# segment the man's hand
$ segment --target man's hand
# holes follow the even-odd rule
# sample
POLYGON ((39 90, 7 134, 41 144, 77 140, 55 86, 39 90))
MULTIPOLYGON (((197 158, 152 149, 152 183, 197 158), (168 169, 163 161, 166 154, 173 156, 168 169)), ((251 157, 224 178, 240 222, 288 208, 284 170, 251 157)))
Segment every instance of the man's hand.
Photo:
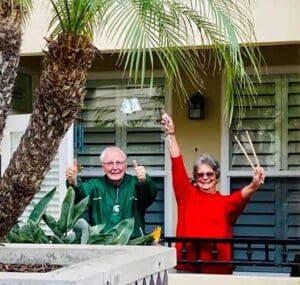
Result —
POLYGON ((76 186, 77 184, 78 165, 77 160, 75 159, 73 160, 73 164, 72 166, 67 168, 66 173, 66 178, 68 181, 70 185, 76 186))
POLYGON ((146 180, 146 171, 144 167, 145 166, 139 166, 136 160, 133 160, 133 165, 135 174, 139 182, 142 182, 146 180))

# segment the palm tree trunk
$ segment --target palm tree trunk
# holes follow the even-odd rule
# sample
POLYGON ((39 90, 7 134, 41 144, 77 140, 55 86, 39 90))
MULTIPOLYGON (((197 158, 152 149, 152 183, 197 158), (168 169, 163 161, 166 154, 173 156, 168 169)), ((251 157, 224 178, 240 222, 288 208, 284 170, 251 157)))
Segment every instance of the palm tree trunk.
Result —
POLYGON ((10 107, 10 105, 14 83, 17 75, 17 70, 19 62, 19 54, 21 42, 21 19, 20 12, 17 8, 12 11, 11 5, 11 1, 2 1, 1 5, 0 16, 0 143, 2 139, 7 117, 8 110, 10 107))
POLYGON ((79 45, 72 44, 75 48, 70 47, 71 39, 66 36, 61 36, 56 39, 48 42, 48 49, 44 61, 44 66, 40 81, 40 86, 36 94, 36 100, 28 127, 3 176, 0 182, 0 227, 0 237, 3 237, 17 221, 18 217, 22 214, 25 208, 30 202, 39 189, 46 174, 50 167, 50 164, 56 154, 61 141, 80 110, 83 99, 87 72, 95 56, 95 48, 90 45, 85 46, 82 48, 79 46, 85 44, 83 40, 76 41, 79 45))

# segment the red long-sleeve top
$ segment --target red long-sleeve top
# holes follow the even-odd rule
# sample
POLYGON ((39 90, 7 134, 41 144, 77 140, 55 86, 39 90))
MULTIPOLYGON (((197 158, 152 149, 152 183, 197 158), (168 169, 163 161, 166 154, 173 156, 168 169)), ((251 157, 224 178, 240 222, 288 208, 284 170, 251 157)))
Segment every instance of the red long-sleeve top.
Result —
MULTIPOLYGON (((213 194, 206 193, 200 190, 192 184, 186 172, 184 165, 182 155, 172 159, 172 171, 173 185, 177 202, 178 210, 177 237, 219 238, 232 238, 232 227, 243 210, 249 200, 242 197, 240 190, 230 195, 224 196, 219 193, 213 194)), ((195 272, 225 274, 231 274, 233 269, 232 265, 204 265, 198 266, 187 264, 181 264, 176 267, 181 270, 185 270, 195 272)), ((201 246, 200 252, 196 253, 194 245, 190 244, 185 245, 187 252, 184 259, 196 260, 197 256, 202 260, 213 260, 212 254, 213 244, 208 243, 201 246)), ((219 243, 217 245, 218 254, 216 259, 224 261, 231 260, 232 254, 231 244, 219 243)), ((181 255, 182 243, 176 245, 178 258, 181 259, 181 255)))

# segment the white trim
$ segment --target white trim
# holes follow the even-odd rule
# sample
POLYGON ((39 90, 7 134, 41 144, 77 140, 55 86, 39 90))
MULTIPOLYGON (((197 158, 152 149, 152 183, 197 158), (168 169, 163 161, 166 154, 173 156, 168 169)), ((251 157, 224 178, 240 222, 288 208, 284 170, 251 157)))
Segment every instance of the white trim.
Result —
POLYGON ((226 76, 224 71, 222 72, 221 81, 221 94, 222 98, 221 103, 221 111, 220 109, 222 122, 221 125, 221 158, 220 167, 221 171, 220 180, 220 192, 225 195, 230 194, 230 180, 227 174, 228 174, 229 170, 229 163, 230 159, 229 154, 229 147, 228 143, 229 139, 229 131, 228 133, 229 127, 228 121, 225 117, 224 108, 225 110, 225 99, 226 87, 225 89, 226 81, 226 76))
MULTIPOLYGON (((164 198, 165 206, 164 217, 165 225, 164 232, 165 236, 173 236, 175 232, 175 228, 173 221, 173 219, 176 215, 174 208, 173 189, 172 179, 171 172, 171 164, 169 152, 167 143, 165 143, 165 171, 166 175, 165 184, 164 198)), ((166 89, 165 106, 166 112, 171 115, 172 115, 172 88, 167 88, 166 86, 165 91, 166 89)), ((169 85, 172 86, 172 84, 169 85)))
MULTIPOLYGON (((10 115, 7 117, 6 124, 3 134, 3 137, 1 143, 1 176, 2 176, 8 165, 15 149, 12 149, 13 147, 12 133, 19 133, 23 134, 27 127, 30 117, 31 114, 23 114, 21 115, 10 115)), ((15 142, 16 146, 20 142, 15 142)))
POLYGON ((62 141, 59 147, 58 154, 59 152, 59 205, 61 205, 65 196, 67 190, 66 187, 66 179, 65 174, 67 167, 71 166, 73 162, 74 152, 73 130, 74 125, 72 124, 62 141))

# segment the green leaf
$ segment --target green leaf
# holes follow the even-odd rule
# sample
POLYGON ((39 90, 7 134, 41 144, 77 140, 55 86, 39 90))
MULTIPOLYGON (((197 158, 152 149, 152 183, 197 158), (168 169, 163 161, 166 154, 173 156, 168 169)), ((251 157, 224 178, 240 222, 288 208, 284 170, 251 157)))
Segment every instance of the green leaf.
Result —
POLYGON ((33 243, 35 242, 30 224, 26 224, 22 226, 19 229, 19 235, 24 242, 29 242, 33 243))
POLYGON ((24 241, 21 237, 17 232, 11 232, 13 231, 9 232, 7 236, 7 240, 12 243, 23 243, 24 241))
POLYGON ((89 239, 89 225, 85 219, 81 218, 76 223, 73 228, 73 232, 74 231, 76 235, 76 239, 80 238, 80 244, 87 244, 89 239))
POLYGON ((54 188, 46 194, 38 203, 34 208, 29 217, 28 216, 28 220, 30 220, 34 222, 39 223, 42 217, 46 210, 49 203, 52 199, 55 193, 56 189, 57 188, 54 188))
POLYGON ((97 235, 92 235, 89 237, 88 244, 99 244, 106 245, 110 244, 110 242, 113 238, 114 237, 113 234, 99 234, 97 235))
POLYGON ((56 244, 63 244, 65 243, 61 240, 63 239, 61 239, 55 235, 53 235, 52 237, 51 235, 50 241, 51 239, 51 243, 56 244))
POLYGON ((112 234, 113 238, 109 241, 109 244, 112 244, 125 245, 127 244, 131 236, 134 229, 134 218, 130 218, 122 221, 114 227, 107 231, 106 234, 112 234))
POLYGON ((70 244, 74 242, 76 237, 75 232, 73 231, 71 231, 66 237, 62 238, 63 243, 70 244))
POLYGON ((42 228, 41 228, 39 224, 36 223, 29 220, 28 223, 31 229, 31 230, 33 237, 35 243, 47 243, 48 241, 48 239, 42 228))
POLYGON ((72 220, 71 227, 72 228, 78 220, 81 217, 85 210, 88 204, 89 200, 89 196, 87 196, 75 205, 74 208, 72 220))
POLYGON ((90 235, 97 235, 105 228, 105 224, 97 224, 99 225, 92 226, 91 225, 89 229, 90 231, 90 235))
POLYGON ((139 245, 152 244, 153 240, 154 240, 153 238, 153 234, 151 233, 137 238, 135 239, 129 240, 128 245, 139 245))
POLYGON ((42 217, 43 220, 52 232, 56 235, 60 237, 63 235, 63 232, 59 231, 58 226, 57 228, 57 223, 55 219, 52 215, 45 213, 42 217))
POLYGON ((70 227, 71 226, 73 213, 74 207, 75 193, 72 187, 68 187, 67 192, 62 205, 60 217, 57 223, 57 226, 60 231, 66 233, 70 227))

